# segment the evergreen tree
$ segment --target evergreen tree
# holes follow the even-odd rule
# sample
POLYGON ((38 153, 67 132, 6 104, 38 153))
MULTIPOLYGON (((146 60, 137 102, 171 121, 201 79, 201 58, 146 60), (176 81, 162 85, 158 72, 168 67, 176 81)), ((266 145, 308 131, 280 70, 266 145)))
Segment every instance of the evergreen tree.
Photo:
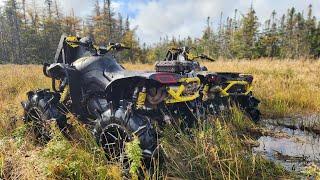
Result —
POLYGON ((249 58, 249 59, 257 57, 256 53, 255 52, 255 43, 256 37, 258 30, 258 19, 255 11, 252 6, 249 11, 243 19, 242 28, 241 30, 242 32, 243 39, 242 44, 243 58, 249 58))

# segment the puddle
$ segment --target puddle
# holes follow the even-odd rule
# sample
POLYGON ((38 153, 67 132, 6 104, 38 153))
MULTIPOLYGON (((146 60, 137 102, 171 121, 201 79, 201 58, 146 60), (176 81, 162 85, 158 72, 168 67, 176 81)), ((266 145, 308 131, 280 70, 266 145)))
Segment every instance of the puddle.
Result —
MULTIPOLYGON (((263 120, 261 124, 276 134, 281 134, 281 136, 262 136, 257 140, 260 144, 259 146, 254 148, 253 153, 260 154, 271 160, 284 166, 287 170, 301 172, 307 166, 313 163, 320 166, 320 136, 310 132, 304 131, 299 128, 295 128, 295 126, 284 126, 276 125, 270 120, 263 120)), ((285 118, 283 122, 287 121, 289 120, 285 118)), ((277 121, 281 121, 279 118, 277 121)))

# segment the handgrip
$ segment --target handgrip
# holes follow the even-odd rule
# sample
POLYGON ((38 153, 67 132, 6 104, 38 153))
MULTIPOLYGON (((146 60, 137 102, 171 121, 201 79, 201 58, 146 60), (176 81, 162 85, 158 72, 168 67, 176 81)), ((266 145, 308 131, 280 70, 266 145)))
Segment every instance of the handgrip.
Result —
POLYGON ((207 55, 203 54, 202 53, 199 57, 203 59, 206 59, 211 61, 215 61, 215 60, 207 55))
POLYGON ((51 64, 45 63, 43 65, 43 73, 46 77, 50 77, 48 74, 47 69, 50 65, 51 64))

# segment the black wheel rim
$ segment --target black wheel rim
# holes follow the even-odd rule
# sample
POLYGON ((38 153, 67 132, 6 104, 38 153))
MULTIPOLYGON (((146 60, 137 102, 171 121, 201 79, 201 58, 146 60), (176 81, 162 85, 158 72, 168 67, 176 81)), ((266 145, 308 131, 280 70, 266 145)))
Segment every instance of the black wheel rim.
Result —
POLYGON ((103 148, 109 160, 117 162, 121 164, 125 170, 128 166, 128 162, 129 164, 128 158, 125 153, 125 146, 126 142, 129 142, 131 138, 128 132, 122 127, 116 124, 111 124, 104 128, 104 129, 101 134, 99 140, 99 142, 103 148))
POLYGON ((30 122, 31 128, 35 137, 38 141, 40 143, 44 143, 50 140, 51 138, 51 129, 50 124, 48 121, 43 118, 43 114, 41 110, 35 107, 34 107, 30 109, 27 114, 28 119, 30 122))

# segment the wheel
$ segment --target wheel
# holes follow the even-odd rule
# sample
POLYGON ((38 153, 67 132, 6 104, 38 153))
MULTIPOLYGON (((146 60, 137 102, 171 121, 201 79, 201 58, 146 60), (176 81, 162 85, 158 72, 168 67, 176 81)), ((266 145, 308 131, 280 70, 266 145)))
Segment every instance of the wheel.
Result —
POLYGON ((211 115, 218 116, 224 115, 230 108, 230 98, 226 97, 216 97, 213 99, 209 100, 205 102, 204 101, 204 106, 206 110, 207 113, 211 115))
POLYGON ((22 103, 24 110, 24 122, 31 126, 30 128, 35 137, 36 141, 41 144, 45 144, 47 142, 52 138, 51 134, 51 130, 50 121, 56 121, 59 129, 63 131, 67 126, 67 121, 66 117, 63 112, 59 111, 59 105, 61 108, 61 104, 59 103, 60 95, 56 93, 52 92, 48 90, 40 90, 36 91, 31 91, 27 93, 28 97, 28 100, 22 103))
POLYGON ((133 140, 134 136, 138 137, 140 141, 140 146, 143 152, 143 157, 148 158, 152 157, 155 150, 157 146, 157 140, 155 131, 152 127, 149 118, 143 115, 133 112, 130 113, 129 117, 126 117, 125 109, 119 108, 113 115, 110 109, 106 111, 101 115, 101 118, 97 119, 96 125, 94 129, 94 134, 98 143, 102 146, 105 152, 108 159, 115 160, 124 163, 126 162, 125 151, 125 143, 133 140))
POLYGON ((260 102, 260 101, 250 94, 248 95, 242 96, 238 96, 234 98, 233 97, 233 101, 237 103, 239 107, 240 108, 244 111, 249 118, 256 123, 260 120, 260 116, 261 114, 259 110, 258 111, 258 106, 260 102))
POLYGON ((245 111, 253 122, 257 123, 259 122, 261 113, 260 112, 257 108, 247 108, 245 111))

